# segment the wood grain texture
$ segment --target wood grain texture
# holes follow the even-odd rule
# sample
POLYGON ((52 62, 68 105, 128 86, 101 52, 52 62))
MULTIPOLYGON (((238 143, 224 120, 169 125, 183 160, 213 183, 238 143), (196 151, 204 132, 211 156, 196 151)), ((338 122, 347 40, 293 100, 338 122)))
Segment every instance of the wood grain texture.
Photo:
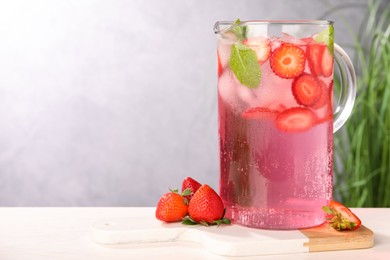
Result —
POLYGON ((303 234, 309 238, 309 242, 304 243, 304 246, 308 247, 310 252, 333 251, 338 250, 361 249, 373 247, 374 243, 374 234, 371 230, 364 226, 362 226, 356 230, 352 231, 337 231, 331 227, 330 227, 328 223, 324 223, 323 225, 317 227, 306 229, 300 230, 303 234))

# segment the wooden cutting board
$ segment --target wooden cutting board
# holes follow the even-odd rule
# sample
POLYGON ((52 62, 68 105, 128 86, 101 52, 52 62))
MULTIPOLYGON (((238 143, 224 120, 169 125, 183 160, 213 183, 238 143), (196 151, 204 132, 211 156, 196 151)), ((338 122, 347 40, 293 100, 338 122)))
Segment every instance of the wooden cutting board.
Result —
POLYGON ((314 228, 286 231, 266 230, 256 229, 235 225, 212 226, 208 227, 198 226, 186 226, 179 223, 175 223, 167 224, 156 220, 154 216, 148 216, 144 217, 138 217, 104 220, 94 223, 91 227, 91 239, 97 243, 105 245, 136 244, 146 244, 152 247, 157 243, 166 242, 174 243, 177 242, 191 242, 198 243, 206 249, 218 255, 233 256, 248 256, 297 253, 340 250, 358 249, 371 248, 374 244, 374 235, 372 231, 365 226, 361 226, 358 230, 339 232, 330 227, 327 223, 314 228))

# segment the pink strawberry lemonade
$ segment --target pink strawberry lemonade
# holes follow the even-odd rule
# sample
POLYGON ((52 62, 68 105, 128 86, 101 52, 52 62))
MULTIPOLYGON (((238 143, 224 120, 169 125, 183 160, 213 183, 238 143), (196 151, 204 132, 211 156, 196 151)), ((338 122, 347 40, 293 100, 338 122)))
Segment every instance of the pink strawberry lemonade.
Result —
POLYGON ((333 55, 324 43, 314 41, 312 37, 300 39, 287 35, 277 38, 256 37, 246 39, 240 43, 244 51, 248 48, 255 53, 260 65, 261 78, 257 87, 248 87, 239 80, 232 68, 232 49, 236 42, 229 39, 218 38, 218 91, 220 154, 220 194, 227 210, 226 215, 235 223, 256 228, 273 229, 292 229, 316 226, 325 221, 322 206, 327 205, 332 196, 332 166, 333 120, 332 98, 333 82, 333 55))

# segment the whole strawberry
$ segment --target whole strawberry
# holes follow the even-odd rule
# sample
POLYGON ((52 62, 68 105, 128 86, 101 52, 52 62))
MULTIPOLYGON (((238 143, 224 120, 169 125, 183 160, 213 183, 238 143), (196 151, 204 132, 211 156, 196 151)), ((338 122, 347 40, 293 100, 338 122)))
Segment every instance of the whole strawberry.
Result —
POLYGON ((188 188, 189 190, 190 195, 184 196, 184 197, 187 201, 188 204, 192 197, 201 186, 201 184, 192 178, 190 177, 188 177, 184 179, 182 183, 182 190, 183 194, 188 188))
POLYGON ((175 222, 180 221, 187 215, 188 211, 188 207, 184 200, 184 198, 174 190, 163 195, 158 202, 155 214, 157 219, 158 219, 165 222, 175 222))
POLYGON ((204 183, 197 191, 193 196, 188 206, 189 220, 195 223, 206 225, 220 224, 222 223, 226 224, 230 224, 230 220, 223 218, 225 212, 224 205, 220 197, 211 187, 204 183))

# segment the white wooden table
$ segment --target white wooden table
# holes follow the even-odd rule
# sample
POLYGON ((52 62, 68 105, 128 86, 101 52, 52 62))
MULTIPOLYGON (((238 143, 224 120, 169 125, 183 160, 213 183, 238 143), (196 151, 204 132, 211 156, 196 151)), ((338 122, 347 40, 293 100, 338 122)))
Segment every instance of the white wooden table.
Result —
MULTIPOLYGON (((103 259, 230 259, 212 253, 197 244, 188 242, 172 242, 148 244, 141 244, 118 246, 104 246, 94 243, 90 238, 90 225, 103 219, 110 219, 154 215, 154 208, 0 208, 0 260, 51 259, 92 259, 96 260, 103 259)), ((304 253, 285 255, 275 255, 255 257, 246 257, 242 259, 335 259, 390 259, 390 208, 365 209, 357 208, 352 210, 361 218, 364 225, 375 232, 375 244, 373 248, 368 249, 311 253, 304 253)), ((241 259, 236 257, 232 259, 241 259)))

